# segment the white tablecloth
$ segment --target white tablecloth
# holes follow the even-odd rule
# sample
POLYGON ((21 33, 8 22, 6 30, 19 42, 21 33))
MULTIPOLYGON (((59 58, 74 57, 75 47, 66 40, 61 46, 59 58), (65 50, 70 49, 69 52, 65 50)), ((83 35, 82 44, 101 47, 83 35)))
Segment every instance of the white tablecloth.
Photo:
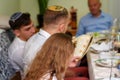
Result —
MULTIPOLYGON (((109 78, 111 70, 110 68, 104 67, 99 66, 95 64, 95 60, 99 59, 99 54, 95 54, 95 53, 88 52, 87 54, 88 66, 89 72, 90 80, 95 80, 105 78, 109 78)), ((117 71, 118 73, 118 69, 117 68, 113 68, 113 70, 112 74, 116 73, 117 71)))

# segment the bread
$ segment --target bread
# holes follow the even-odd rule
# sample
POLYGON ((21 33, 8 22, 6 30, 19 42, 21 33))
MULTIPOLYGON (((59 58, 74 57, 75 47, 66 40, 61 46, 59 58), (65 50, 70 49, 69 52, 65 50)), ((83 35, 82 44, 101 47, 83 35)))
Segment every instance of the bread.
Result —
POLYGON ((94 36, 88 35, 82 35, 78 37, 74 40, 75 45, 74 56, 79 56, 81 60, 83 57, 87 52, 89 48, 91 43, 92 43, 93 37, 94 36))

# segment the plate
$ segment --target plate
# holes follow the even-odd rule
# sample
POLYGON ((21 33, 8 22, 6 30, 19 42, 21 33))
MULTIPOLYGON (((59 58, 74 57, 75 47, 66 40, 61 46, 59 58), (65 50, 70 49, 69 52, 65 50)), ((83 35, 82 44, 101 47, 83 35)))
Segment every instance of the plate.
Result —
POLYGON ((99 54, 99 51, 94 49, 91 47, 90 48, 89 52, 90 50, 90 52, 95 54, 99 54))
MULTIPOLYGON (((120 78, 113 78, 112 76, 111 80, 120 80, 120 78)), ((99 79, 102 80, 110 80, 110 78, 105 78, 103 79, 99 79)))
POLYGON ((101 38, 96 38, 94 39, 94 43, 101 44, 103 42, 107 42, 108 41, 107 37, 103 37, 101 38))
POLYGON ((89 32, 86 34, 93 35, 93 37, 97 38, 102 37, 106 37, 109 33, 109 31, 108 31, 104 30, 106 31, 94 32, 89 32))
POLYGON ((99 59, 95 61, 96 65, 103 67, 106 67, 111 68, 111 66, 114 67, 116 67, 118 63, 119 60, 114 58, 109 58, 107 59, 99 59), (113 65, 114 66, 111 65, 112 63, 113 65), (112 62, 111 63, 111 61, 112 61, 112 62))

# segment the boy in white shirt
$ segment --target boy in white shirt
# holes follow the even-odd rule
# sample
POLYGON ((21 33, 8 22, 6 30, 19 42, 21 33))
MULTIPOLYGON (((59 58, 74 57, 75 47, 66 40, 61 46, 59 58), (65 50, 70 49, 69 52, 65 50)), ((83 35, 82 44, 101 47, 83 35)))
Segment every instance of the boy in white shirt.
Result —
POLYGON ((10 18, 9 22, 10 26, 13 30, 13 31, 16 36, 14 40, 10 46, 8 50, 8 54, 10 59, 11 64, 13 65, 14 69, 16 69, 16 70, 21 72, 21 76, 23 72, 23 65, 24 67, 23 62, 23 50, 26 42, 35 32, 34 24, 33 23, 31 19, 30 18, 30 14, 28 13, 17 12, 13 14, 10 18))

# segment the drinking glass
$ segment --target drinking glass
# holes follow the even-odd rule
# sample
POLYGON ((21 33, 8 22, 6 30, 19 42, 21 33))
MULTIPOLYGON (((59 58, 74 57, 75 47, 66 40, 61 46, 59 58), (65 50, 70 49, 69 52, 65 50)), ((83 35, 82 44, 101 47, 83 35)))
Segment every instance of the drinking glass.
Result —
POLYGON ((109 50, 110 48, 109 52, 111 55, 111 62, 110 73, 109 80, 113 79, 111 78, 114 77, 113 72, 113 60, 115 56, 116 52, 114 43, 116 38, 117 37, 112 35, 112 33, 109 37, 109 43, 111 40, 111 44, 109 46, 109 50))

